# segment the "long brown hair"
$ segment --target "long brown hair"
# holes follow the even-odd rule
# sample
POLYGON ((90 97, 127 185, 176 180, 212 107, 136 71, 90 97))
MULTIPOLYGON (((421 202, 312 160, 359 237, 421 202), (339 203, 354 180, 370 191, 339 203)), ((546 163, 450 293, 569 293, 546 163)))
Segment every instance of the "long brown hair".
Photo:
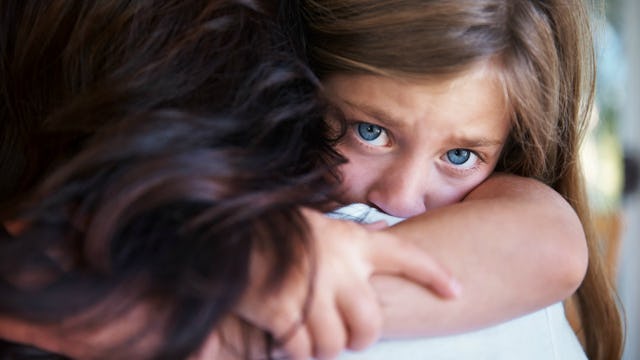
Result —
POLYGON ((366 0, 306 0, 304 4, 310 62, 321 78, 335 72, 350 73, 371 73, 386 76, 415 77, 419 78, 456 75, 476 62, 491 59, 499 64, 506 97, 511 107, 512 130, 496 170, 539 179, 563 195, 579 215, 587 235, 590 260, 586 276, 575 296, 579 309, 586 351, 591 360, 618 359, 621 355, 623 332, 614 289, 605 272, 598 242, 593 230, 578 155, 590 115, 594 94, 595 62, 588 10, 582 0, 479 0, 425 1, 403 0, 384 1, 366 0))
POLYGON ((0 2, 0 171, 1 175, 0 220, 23 220, 29 227, 14 238, 0 234, 0 315, 46 324, 84 316, 74 331, 92 330, 143 303, 152 308, 153 319, 139 331, 140 338, 130 339, 95 357, 127 357, 129 346, 151 334, 157 346, 147 353, 130 357, 183 358, 194 352, 219 321, 230 312, 247 285, 250 254, 257 249, 270 252, 277 265, 270 276, 276 286, 300 257, 312 255, 299 205, 322 205, 332 189, 328 177, 339 158, 326 139, 317 79, 297 58, 301 40, 292 38, 291 18, 281 12, 293 8, 264 1, 139 0, 133 1, 8 0, 0 2))

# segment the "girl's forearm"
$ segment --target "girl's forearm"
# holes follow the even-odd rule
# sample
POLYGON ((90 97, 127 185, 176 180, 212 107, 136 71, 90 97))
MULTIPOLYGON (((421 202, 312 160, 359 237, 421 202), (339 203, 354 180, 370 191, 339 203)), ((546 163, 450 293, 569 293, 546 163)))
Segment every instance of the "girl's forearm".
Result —
POLYGON ((452 300, 445 300, 434 295, 429 291, 402 278, 386 276, 376 276, 372 278, 384 309, 386 337, 443 335, 462 332, 491 325, 528 313, 564 299, 573 293, 581 282, 587 267, 587 252, 585 236, 579 219, 568 203, 549 187, 533 180, 507 175, 495 175, 477 188, 462 202, 434 210, 406 221, 386 230, 402 239, 419 245, 449 269, 463 286, 462 295, 452 300))

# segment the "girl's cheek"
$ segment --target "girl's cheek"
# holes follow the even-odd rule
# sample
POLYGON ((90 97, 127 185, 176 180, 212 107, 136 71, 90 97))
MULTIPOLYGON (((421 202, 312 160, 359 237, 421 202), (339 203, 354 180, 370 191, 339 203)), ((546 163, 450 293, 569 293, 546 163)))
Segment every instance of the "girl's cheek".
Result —
POLYGON ((363 197, 365 192, 366 183, 369 179, 366 175, 362 173, 362 169, 358 166, 351 163, 347 163, 340 168, 342 181, 339 187, 343 199, 342 200, 346 202, 364 201, 363 197))

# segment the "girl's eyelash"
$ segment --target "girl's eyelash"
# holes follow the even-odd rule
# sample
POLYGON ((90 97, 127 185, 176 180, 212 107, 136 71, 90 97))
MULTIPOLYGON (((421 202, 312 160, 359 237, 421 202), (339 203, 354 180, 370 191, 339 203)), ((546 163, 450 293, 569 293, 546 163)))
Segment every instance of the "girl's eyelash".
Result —
POLYGON ((486 154, 479 152, 476 150, 474 150, 466 148, 455 148, 457 149, 461 149, 466 150, 475 155, 481 162, 486 163, 486 154))

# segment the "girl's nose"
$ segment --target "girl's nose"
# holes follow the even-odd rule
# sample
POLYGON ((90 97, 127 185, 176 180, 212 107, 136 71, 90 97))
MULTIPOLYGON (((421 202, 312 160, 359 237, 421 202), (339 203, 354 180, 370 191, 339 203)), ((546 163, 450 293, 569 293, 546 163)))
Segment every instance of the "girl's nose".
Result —
POLYGON ((367 195, 369 202, 383 211, 391 215, 405 218, 417 215, 426 211, 427 188, 428 184, 428 170, 426 165, 414 162, 412 163, 399 164, 394 168, 381 175, 381 177, 374 182, 367 195))

